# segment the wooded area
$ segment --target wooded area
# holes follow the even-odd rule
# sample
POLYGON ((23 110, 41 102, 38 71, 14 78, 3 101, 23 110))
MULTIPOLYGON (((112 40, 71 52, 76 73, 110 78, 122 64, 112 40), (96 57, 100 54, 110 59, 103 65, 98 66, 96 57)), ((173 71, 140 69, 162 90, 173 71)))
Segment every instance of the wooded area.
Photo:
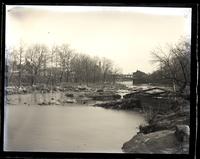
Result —
MULTIPOLYGON (((117 76, 120 72, 120 68, 114 67, 114 63, 110 59, 97 57, 92 57, 87 54, 79 53, 75 50, 71 48, 68 44, 56 45, 50 48, 41 44, 37 44, 27 47, 26 48, 22 43, 18 48, 6 50, 6 68, 7 86, 16 86, 19 88, 22 86, 32 86, 40 84, 47 86, 61 86, 62 83, 77 83, 81 84, 110 82, 115 83, 117 76)), ((150 74, 146 74, 138 70, 134 75, 138 77, 132 80, 136 85, 138 80, 139 84, 146 83, 155 85, 167 85, 173 88, 174 93, 175 92, 190 94, 190 73, 191 57, 190 42, 186 39, 182 39, 179 43, 172 45, 167 45, 167 48, 158 47, 152 51, 153 58, 152 62, 158 66, 156 71, 155 71, 150 74)))
POLYGON ((74 50, 70 48, 69 44, 64 44, 50 48, 44 45, 38 44, 33 45, 26 48, 22 43, 18 48, 6 50, 7 59, 6 62, 6 70, 7 84, 20 87, 21 86, 28 85, 32 86, 37 84, 59 85, 63 82, 89 83, 104 82, 115 82, 114 75, 118 73, 119 69, 115 68, 111 60, 106 58, 92 57, 87 54, 78 53, 74 50))
POLYGON ((191 45, 189 40, 187 39, 182 39, 179 43, 172 45, 167 45, 167 49, 165 51, 164 48, 159 47, 152 51, 153 58, 152 62, 158 64, 158 69, 151 74, 149 76, 149 82, 152 82, 159 81, 158 83, 168 84, 173 87, 174 92, 178 92, 182 93, 186 91, 187 91, 187 94, 191 94, 188 91, 190 90, 191 72, 191 45))

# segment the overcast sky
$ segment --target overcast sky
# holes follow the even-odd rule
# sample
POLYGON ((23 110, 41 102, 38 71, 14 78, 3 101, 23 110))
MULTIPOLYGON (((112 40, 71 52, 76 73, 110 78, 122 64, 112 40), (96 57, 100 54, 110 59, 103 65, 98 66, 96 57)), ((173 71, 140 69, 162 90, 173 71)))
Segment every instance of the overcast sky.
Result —
POLYGON ((6 6, 7 11, 6 18, 6 47, 18 46, 21 40, 27 46, 36 43, 43 43, 49 45, 65 43, 70 44, 71 48, 75 49, 79 52, 90 54, 92 56, 106 57, 113 60, 115 64, 122 68, 123 73, 131 73, 137 70, 140 70, 149 73, 155 69, 152 65, 150 61, 152 58, 150 51, 159 45, 163 46, 167 43, 176 43, 182 36, 191 35, 191 9, 187 8, 165 8, 131 7, 76 7, 70 6, 66 7, 62 6, 53 7, 45 6, 24 6, 6 6))

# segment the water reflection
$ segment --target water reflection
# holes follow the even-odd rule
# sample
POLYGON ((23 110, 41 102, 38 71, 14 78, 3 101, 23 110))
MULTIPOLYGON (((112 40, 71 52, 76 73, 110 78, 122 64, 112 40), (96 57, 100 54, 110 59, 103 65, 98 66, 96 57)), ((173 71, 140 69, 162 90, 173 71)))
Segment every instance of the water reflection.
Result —
MULTIPOLYGON (((20 96, 21 103, 25 102, 29 104, 33 102, 30 106, 23 104, 17 104, 11 107, 6 107, 7 112, 5 124, 6 133, 4 137, 5 145, 5 150, 16 151, 45 151, 52 152, 50 151, 59 152, 121 152, 121 148, 124 142, 128 141, 138 130, 138 126, 145 123, 143 116, 141 114, 130 111, 126 111, 112 110, 77 104, 68 104, 55 106, 40 106, 36 104, 40 100, 48 100, 51 98, 51 94, 44 94, 32 93, 34 94, 18 95, 12 95, 12 100, 19 96, 20 96)), ((56 93, 52 96, 57 99, 65 97, 63 93, 56 93)))
POLYGON ((62 99, 64 98, 64 94, 63 92, 49 93, 42 93, 34 92, 30 94, 18 94, 10 95, 6 96, 6 100, 9 106, 10 105, 25 105, 23 104, 37 105, 39 103, 45 102, 43 103, 45 103, 51 100, 56 99, 54 100, 62 99))
POLYGON ((21 95, 18 95, 18 104, 21 104, 21 95))
POLYGON ((33 92, 33 102, 36 103, 37 103, 37 93, 35 92, 33 92))
POLYGON ((5 139, 5 150, 26 151, 61 151, 68 152, 72 151, 79 152, 121 152, 121 148, 124 142, 129 140, 138 130, 138 126, 145 122, 143 118, 140 114, 132 112, 108 110, 101 108, 73 105, 69 105, 67 106, 41 107, 29 107, 25 106, 17 107, 7 107, 9 108, 7 116, 8 116, 7 135, 8 135, 5 139))

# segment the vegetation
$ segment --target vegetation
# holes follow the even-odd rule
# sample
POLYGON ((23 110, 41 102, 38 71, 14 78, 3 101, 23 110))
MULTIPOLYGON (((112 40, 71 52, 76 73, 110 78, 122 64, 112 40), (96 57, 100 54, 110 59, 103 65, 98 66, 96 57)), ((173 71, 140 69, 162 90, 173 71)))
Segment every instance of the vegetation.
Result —
POLYGON ((11 85, 17 86, 28 85, 32 86, 38 84, 45 84, 54 86, 58 84, 62 84, 64 82, 84 83, 109 82, 115 82, 115 74, 119 73, 119 69, 115 68, 112 61, 106 58, 92 57, 86 54, 78 53, 74 50, 67 44, 58 45, 51 48, 48 48, 47 46, 39 44, 35 44, 26 48, 22 45, 14 49, 6 50, 8 56, 6 62, 7 78, 7 82, 11 85))
POLYGON ((175 92, 179 92, 182 93, 189 90, 190 84, 190 67, 191 63, 190 52, 191 54, 190 45, 191 47, 189 40, 181 40, 180 42, 174 45, 168 45, 168 49, 166 50, 160 47, 152 51, 153 58, 153 62, 157 63, 159 67, 157 71, 153 72, 149 77, 149 81, 158 81, 161 83, 168 84, 172 86, 175 92))

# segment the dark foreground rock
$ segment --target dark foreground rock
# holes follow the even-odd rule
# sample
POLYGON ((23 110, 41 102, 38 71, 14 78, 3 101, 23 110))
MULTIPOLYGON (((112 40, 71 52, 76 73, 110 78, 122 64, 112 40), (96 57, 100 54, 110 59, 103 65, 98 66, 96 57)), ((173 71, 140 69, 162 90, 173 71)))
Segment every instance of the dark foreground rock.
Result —
POLYGON ((39 102, 38 105, 43 106, 56 105, 61 105, 61 103, 60 102, 55 100, 53 100, 49 101, 43 102, 45 101, 41 102, 39 102))
MULTIPOLYGON (((181 100, 174 102, 172 99, 170 102, 170 107, 173 108, 173 104, 180 109, 170 109, 166 112, 162 111, 164 109, 160 109, 161 111, 156 113, 155 111, 150 120, 148 120, 148 125, 142 126, 139 127, 139 133, 130 140, 123 145, 122 149, 124 152, 135 153, 158 153, 163 154, 161 153, 168 154, 187 154, 189 151, 189 140, 190 130, 189 126, 190 122, 190 114, 188 109, 189 105, 188 101, 181 100)), ((147 110, 146 114, 150 113, 147 110)))
POLYGON ((163 114, 157 114, 149 121, 149 125, 142 126, 141 124, 140 128, 139 126, 140 132, 145 134, 157 131, 164 130, 175 130, 175 129, 177 125, 181 125, 183 124, 188 125, 190 124, 189 113, 190 112, 171 112, 173 113, 163 114))
POLYGON ((189 149, 189 142, 180 142, 177 138, 175 134, 176 134, 176 131, 168 130, 163 130, 161 131, 157 131, 152 133, 146 134, 140 133, 135 136, 130 140, 128 142, 124 143, 122 149, 124 152, 133 153, 147 153, 166 154, 187 154, 189 149))
POLYGON ((72 97, 70 98, 74 97, 74 94, 72 93, 66 93, 65 96, 68 97, 72 97))
POLYGON ((114 100, 121 99, 121 96, 120 95, 115 93, 111 91, 105 92, 107 91, 103 92, 94 92, 87 94, 86 93, 86 97, 88 97, 92 99, 92 100, 101 101, 105 101, 114 100))
POLYGON ((139 100, 137 99, 132 98, 128 99, 123 99, 115 101, 111 101, 97 104, 94 105, 96 106, 112 109, 119 109, 128 110, 126 109, 132 110, 136 108, 141 108, 141 104, 139 100))

